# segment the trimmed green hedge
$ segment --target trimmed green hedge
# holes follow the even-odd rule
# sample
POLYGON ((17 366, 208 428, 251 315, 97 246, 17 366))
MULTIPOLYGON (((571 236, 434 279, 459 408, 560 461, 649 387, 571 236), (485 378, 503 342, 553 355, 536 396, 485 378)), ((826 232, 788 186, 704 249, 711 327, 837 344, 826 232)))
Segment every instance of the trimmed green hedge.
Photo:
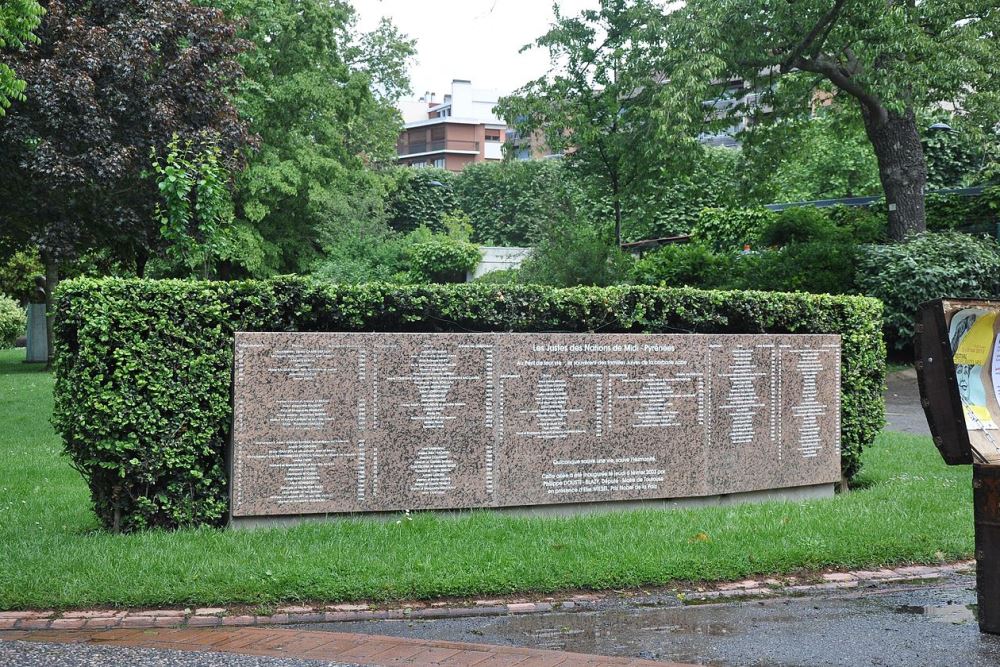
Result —
POLYGON ((858 471, 860 450, 871 443, 884 422, 882 390, 885 370, 885 348, 881 334, 882 305, 878 301, 859 297, 630 287, 556 289, 536 286, 461 285, 399 286, 379 284, 355 286, 328 284, 287 276, 269 281, 213 282, 78 279, 65 282, 57 292, 55 423, 74 465, 88 481, 98 517, 107 528, 122 530, 222 523, 228 506, 224 457, 231 419, 230 397, 234 331, 415 331, 623 332, 836 333, 843 335, 842 402, 843 466, 848 476, 858 471))

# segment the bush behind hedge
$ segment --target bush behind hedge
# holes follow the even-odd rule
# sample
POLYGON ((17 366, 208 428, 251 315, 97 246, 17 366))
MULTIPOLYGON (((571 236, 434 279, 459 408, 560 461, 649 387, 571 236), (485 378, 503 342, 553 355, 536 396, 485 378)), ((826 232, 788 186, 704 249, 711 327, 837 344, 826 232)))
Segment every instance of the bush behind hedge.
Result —
POLYGON ((898 350, 907 350, 911 347, 918 305, 926 301, 942 297, 987 298, 1000 295, 1000 245, 992 238, 956 232, 927 232, 910 237, 907 242, 863 247, 859 251, 856 270, 857 286, 862 293, 881 300, 885 307, 885 334, 891 346, 898 350))
POLYGON ((0 349, 13 347, 17 338, 25 334, 26 330, 26 312, 14 299, 0 294, 0 349))
POLYGON ((537 286, 453 285, 434 286, 334 285, 291 276, 268 281, 214 282, 77 279, 63 283, 57 293, 55 423, 64 440, 65 449, 89 485, 96 512, 105 527, 123 530, 223 523, 227 509, 227 482, 224 459, 231 421, 230 398, 234 331, 365 331, 440 332, 459 331, 575 332, 838 333, 843 336, 842 397, 842 444, 844 473, 856 473, 862 448, 870 444, 883 424, 882 390, 885 350, 881 335, 881 303, 865 298, 753 292, 725 292, 637 287, 555 289, 537 286))
POLYGON ((742 250, 746 244, 755 247, 759 244, 762 231, 775 220, 776 214, 764 208, 706 208, 701 211, 697 222, 690 232, 695 241, 707 245, 717 251, 726 252, 742 250))

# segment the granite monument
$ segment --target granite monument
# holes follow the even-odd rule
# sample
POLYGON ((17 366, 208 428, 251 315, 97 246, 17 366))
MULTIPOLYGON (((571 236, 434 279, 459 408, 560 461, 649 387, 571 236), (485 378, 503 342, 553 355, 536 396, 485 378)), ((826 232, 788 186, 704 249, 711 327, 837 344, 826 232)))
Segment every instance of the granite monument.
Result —
POLYGON ((352 333, 237 333, 235 353, 231 515, 235 518, 431 509, 492 508, 701 497, 832 484, 840 480, 840 338, 834 335, 442 334, 352 333))

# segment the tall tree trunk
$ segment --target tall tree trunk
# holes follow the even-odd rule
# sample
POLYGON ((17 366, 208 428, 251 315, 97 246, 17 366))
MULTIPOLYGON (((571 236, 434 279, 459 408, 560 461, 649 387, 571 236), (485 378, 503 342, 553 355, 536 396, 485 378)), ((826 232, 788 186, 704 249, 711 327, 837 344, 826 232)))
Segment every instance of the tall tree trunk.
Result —
POLYGON ((883 109, 874 110, 862 105, 862 113, 867 135, 873 147, 878 162, 880 178, 887 202, 889 235, 894 240, 900 241, 910 234, 926 230, 925 201, 925 188, 927 180, 927 168, 916 120, 912 109, 902 114, 883 109))
POLYGON ((54 361, 54 327, 55 307, 54 294, 59 282, 59 265, 50 255, 46 254, 42 256, 45 270, 46 312, 47 361, 47 368, 51 368, 54 361))
POLYGON ((622 221, 622 208, 621 204, 622 190, 619 177, 619 172, 613 169, 610 174, 610 181, 614 215, 615 217, 615 243, 620 250, 622 241, 621 235, 622 221))
POLYGON ((622 240, 621 232, 622 226, 622 211, 620 197, 618 193, 615 193, 614 198, 615 232, 615 241, 619 249, 621 248, 622 240))
POLYGON ((136 253, 135 260, 136 276, 139 278, 144 278, 146 266, 148 262, 149 256, 148 252, 143 248, 139 248, 136 253))

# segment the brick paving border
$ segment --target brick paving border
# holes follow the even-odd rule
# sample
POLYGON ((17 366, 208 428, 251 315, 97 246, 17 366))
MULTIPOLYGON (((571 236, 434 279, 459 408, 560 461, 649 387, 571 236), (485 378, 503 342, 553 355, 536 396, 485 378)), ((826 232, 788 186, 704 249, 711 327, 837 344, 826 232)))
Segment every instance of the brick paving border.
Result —
POLYGON ((0 632, 0 639, 60 643, 86 643, 103 646, 147 648, 188 651, 234 653, 242 655, 308 659, 370 665, 437 665, 443 667, 646 667, 695 667, 678 663, 656 662, 631 658, 600 656, 525 648, 442 641, 288 629, 238 628, 121 629, 98 631, 17 630, 0 632))
MULTIPOLYGON (((522 598, 477 599, 470 605, 466 602, 420 602, 400 603, 396 608, 378 609, 366 604, 337 604, 314 607, 301 605, 278 607, 273 614, 253 615, 222 607, 206 607, 180 610, 176 609, 50 611, 0 611, 0 631, 91 630, 166 628, 208 628, 219 627, 278 626, 313 623, 419 618, 425 619, 537 613, 550 611, 593 610, 602 600, 622 595, 618 592, 578 594, 532 602, 522 598)), ((975 561, 966 561, 942 566, 911 566, 889 569, 823 573, 806 579, 801 577, 772 577, 716 584, 687 590, 670 591, 682 600, 719 601, 727 599, 768 597, 942 578, 953 574, 974 571, 975 561)))

